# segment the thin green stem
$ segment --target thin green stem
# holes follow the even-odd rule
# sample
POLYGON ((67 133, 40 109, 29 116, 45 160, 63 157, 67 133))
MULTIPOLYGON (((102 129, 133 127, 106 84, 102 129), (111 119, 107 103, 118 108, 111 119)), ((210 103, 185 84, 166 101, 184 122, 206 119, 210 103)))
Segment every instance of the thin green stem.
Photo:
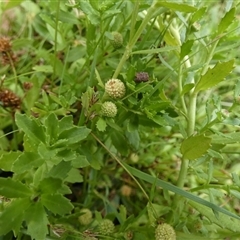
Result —
POLYGON ((164 12, 165 12, 165 8, 159 8, 157 1, 152 4, 152 5, 148 10, 148 11, 143 21, 139 27, 137 31, 129 41, 128 45, 127 45, 124 53, 113 75, 113 78, 117 78, 117 77, 121 71, 122 68, 126 61, 129 57, 131 53, 132 49, 143 31, 151 19, 156 13, 160 14, 164 12))
POLYGON ((54 77, 56 73, 56 64, 57 50, 57 46, 58 30, 59 17, 60 7, 60 2, 62 1, 58 0, 56 12, 55 28, 54 44, 54 57, 55 55, 53 69, 53 73, 54 77))
POLYGON ((183 84, 182 81, 182 66, 181 62, 179 66, 178 77, 178 85, 180 100, 183 108, 183 112, 186 114, 187 113, 187 109, 185 101, 184 96, 182 93, 183 88, 182 85, 183 84))
POLYGON ((213 41, 212 47, 211 47, 208 55, 206 61, 206 63, 203 68, 202 71, 201 75, 203 75, 207 72, 210 62, 211 61, 214 54, 216 48, 220 39, 216 40, 214 43, 213 41))

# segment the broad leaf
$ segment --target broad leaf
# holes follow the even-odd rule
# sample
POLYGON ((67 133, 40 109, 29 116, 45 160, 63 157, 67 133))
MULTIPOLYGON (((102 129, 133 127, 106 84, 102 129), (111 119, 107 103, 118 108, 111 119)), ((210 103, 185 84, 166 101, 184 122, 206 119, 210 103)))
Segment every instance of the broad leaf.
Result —
POLYGON ((75 168, 83 168, 89 166, 90 164, 87 159, 86 156, 82 155, 77 155, 75 159, 72 160, 72 166, 75 168))
POLYGON ((119 132, 115 131, 112 131, 111 135, 111 139, 113 144, 119 152, 123 155, 127 155, 128 151, 128 148, 126 139, 124 135, 119 132))
POLYGON ((31 204, 29 198, 25 198, 21 199, 18 199, 14 200, 10 203, 8 205, 0 215, 0 236, 4 235, 11 231, 12 230, 18 233, 24 219, 24 213, 28 208, 31 204))
POLYGON ((24 198, 29 197, 32 195, 32 191, 25 185, 20 182, 14 180, 10 178, 0 178, 0 195, 2 195, 8 198, 24 198))
POLYGON ((105 131, 107 126, 106 122, 103 118, 99 118, 96 124, 97 129, 102 132, 104 132, 105 131))
POLYGON ((83 177, 80 173, 79 169, 72 168, 69 172, 67 178, 65 178, 65 181, 71 183, 78 183, 83 182, 83 177))
POLYGON ((13 164, 22 153, 22 152, 18 151, 20 152, 7 152, 1 151, 0 164, 0 169, 2 169, 4 171, 12 171, 13 164))
POLYGON ((46 239, 46 235, 48 234, 48 220, 47 215, 41 202, 34 202, 27 210, 24 215, 25 215, 25 217, 28 227, 27 233, 31 236, 32 239, 46 239))
POLYGON ((199 135, 195 136, 191 136, 183 141, 181 147, 181 153, 183 154, 183 158, 186 159, 193 160, 200 157, 210 148, 211 138, 207 137, 203 135, 199 135))
POLYGON ((54 192, 58 192, 58 190, 62 188, 63 183, 61 179, 57 178, 50 177, 48 178, 44 178, 44 179, 40 181, 39 185, 39 189, 40 189, 42 193, 46 193, 50 194, 54 192))
POLYGON ((14 162, 13 166, 13 170, 14 172, 19 174, 32 169, 40 166, 44 163, 44 159, 41 158, 37 153, 31 152, 23 152, 19 158, 14 162))
POLYGON ((64 131, 59 135, 59 139, 68 139, 68 144, 72 144, 77 143, 86 138, 91 131, 91 130, 85 127, 78 127, 76 126, 64 131))
POLYGON ((37 144, 38 144, 41 142, 45 142, 45 136, 44 132, 43 127, 38 125, 35 120, 36 119, 31 119, 27 116, 24 114, 22 114, 16 113, 15 117, 17 126, 28 136, 30 140, 37 144))
POLYGON ((71 162, 67 161, 69 162, 62 161, 57 165, 53 166, 53 168, 49 171, 48 176, 50 177, 64 179, 66 178, 71 168, 72 168, 71 163, 71 162))
POLYGON ((41 197, 41 201, 46 208, 50 211, 55 214, 63 215, 69 213, 73 208, 73 206, 68 199, 64 197, 60 194, 42 194, 41 197))
POLYGON ((201 77, 195 88, 195 92, 200 92, 198 91, 206 90, 212 87, 213 87, 222 81, 223 81, 226 76, 233 70, 234 66, 234 60, 229 60, 231 61, 220 63, 220 62, 216 64, 213 68, 209 68, 207 72, 202 76, 201 77))
POLYGON ((73 118, 70 114, 70 116, 66 116, 61 119, 58 124, 59 124, 59 131, 62 132, 69 129, 73 127, 73 118))

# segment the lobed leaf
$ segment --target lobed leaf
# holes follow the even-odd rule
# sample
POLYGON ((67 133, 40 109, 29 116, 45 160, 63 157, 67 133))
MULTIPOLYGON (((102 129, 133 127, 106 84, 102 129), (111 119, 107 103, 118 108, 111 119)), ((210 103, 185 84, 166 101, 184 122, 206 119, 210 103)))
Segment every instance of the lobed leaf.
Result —
POLYGON ((41 202, 34 202, 27 210, 24 215, 27 223, 28 224, 27 233, 32 237, 30 238, 38 240, 42 239, 46 239, 46 235, 48 234, 48 220, 47 215, 43 206, 41 202))
POLYGON ((23 199, 18 199, 14 200, 10 203, 8 205, 3 211, 0 215, 0 236, 4 235, 11 231, 11 230, 15 232, 16 233, 18 233, 23 221, 24 221, 24 214, 31 204, 29 198, 21 198, 23 199))
POLYGON ((13 164, 12 170, 16 173, 20 174, 26 171, 28 171, 32 169, 40 166, 44 163, 44 159, 39 156, 39 154, 32 152, 23 152, 17 159, 13 164))
POLYGON ((19 151, 15 152, 11 151, 13 152, 7 152, 1 151, 0 164, 0 169, 2 169, 4 171, 12 171, 13 164, 18 158, 18 157, 23 153, 19 151))
POLYGON ((49 178, 44 178, 44 179, 40 181, 39 186, 38 186, 42 193, 45 193, 50 194, 54 192, 58 192, 58 190, 62 188, 63 182, 62 180, 58 178, 48 177, 49 178))
POLYGON ((50 211, 55 214, 63 215, 69 213, 73 208, 73 206, 69 200, 60 194, 42 194, 41 197, 41 201, 44 206, 50 211))
POLYGON ((9 178, 0 178, 0 195, 2 195, 8 198, 24 198, 29 197, 32 195, 32 191, 24 184, 18 181, 14 181, 13 179, 9 178))
POLYGON ((68 139, 68 144, 73 144, 77 143, 86 138, 91 131, 91 130, 85 127, 79 127, 75 126, 70 129, 64 131, 59 135, 59 139, 68 139))
POLYGON ((236 9, 234 8, 233 8, 229 11, 228 11, 222 19, 218 27, 218 31, 217 34, 220 34, 224 32, 230 25, 233 21, 235 17, 235 13, 236 9))
POLYGON ((38 125, 35 119, 31 119, 27 116, 24 114, 16 113, 15 116, 16 123, 19 128, 28 136, 30 140, 37 144, 38 144, 41 142, 45 142, 45 134, 43 128, 43 127, 38 125))
POLYGON ((195 92, 200 92, 198 91, 206 90, 212 87, 213 87, 222 81, 223 81, 226 76, 233 70, 234 66, 234 59, 230 60, 231 61, 221 63, 219 62, 211 69, 210 67, 208 70, 200 79, 196 85, 195 90, 195 92))

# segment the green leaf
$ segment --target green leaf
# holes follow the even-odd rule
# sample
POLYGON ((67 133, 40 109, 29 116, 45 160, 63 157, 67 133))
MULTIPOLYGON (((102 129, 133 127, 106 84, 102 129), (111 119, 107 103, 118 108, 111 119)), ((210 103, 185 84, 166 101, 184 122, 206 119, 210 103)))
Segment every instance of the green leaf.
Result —
POLYGON ((73 117, 71 116, 66 116, 64 117, 60 120, 58 124, 59 124, 59 131, 62 132, 71 128, 74 126, 73 123, 73 117))
MULTIPOLYGON (((38 146, 38 147, 37 151, 40 156, 44 159, 48 161, 50 160, 48 159, 53 159, 56 155, 59 150, 60 149, 54 148, 50 148, 45 145, 46 144, 40 143, 38 146)), ((57 159, 57 163, 59 162, 59 159, 57 159)), ((54 162, 55 163, 56 165, 56 162, 54 162)))
POLYGON ((22 153, 22 152, 18 151, 20 152, 7 152, 1 151, 0 164, 0 169, 2 169, 4 171, 12 171, 13 164, 18 158, 22 153))
POLYGON ((194 7, 186 4, 178 3, 171 2, 157 1, 156 5, 157 5, 171 9, 175 11, 185 12, 189 13, 187 12, 194 12, 198 9, 194 7))
POLYGON ((138 149, 140 144, 140 140, 139 133, 136 129, 135 131, 127 132, 125 133, 127 134, 125 134, 130 144, 136 149, 138 149))
POLYGON ((52 113, 46 117, 44 124, 46 129, 46 137, 48 140, 48 144, 50 145, 56 142, 58 137, 59 130, 59 126, 57 116, 53 113, 52 113))
POLYGON ((92 8, 91 4, 87 1, 81 1, 79 2, 81 10, 86 14, 86 16, 91 23, 92 24, 97 26, 100 22, 100 20, 99 13, 93 8, 92 8))
POLYGON ((79 24, 79 21, 75 15, 69 12, 64 11, 60 10, 59 13, 59 20, 66 23, 77 24, 79 24))
POLYGON ((34 66, 33 69, 34 70, 38 72, 51 73, 53 73, 53 67, 50 65, 39 65, 41 66, 38 65, 36 66, 34 66))
POLYGON ((27 116, 24 114, 16 113, 15 116, 16 123, 19 128, 28 136, 30 140, 34 142, 35 144, 39 144, 41 142, 45 142, 45 136, 44 132, 43 127, 38 125, 35 120, 36 119, 31 119, 27 116))
POLYGON ((68 199, 64 197, 60 194, 42 194, 41 197, 41 201, 46 208, 50 211, 55 214, 63 215, 69 213, 73 208, 73 206, 68 199))
POLYGON ((190 84, 185 84, 183 87, 181 94, 181 96, 182 96, 190 91, 195 85, 192 83, 188 83, 190 84))
POLYGON ((17 233, 18 233, 24 219, 24 214, 25 212, 31 204, 29 198, 25 198, 21 199, 18 199, 14 200, 8 204, 8 206, 1 212, 0 217, 0 236, 4 235, 11 231, 12 230, 17 233))
POLYGON ((229 11, 228 11, 222 19, 218 27, 218 31, 217 34, 221 34, 222 33, 230 26, 233 21, 235 17, 235 13, 236 9, 234 8, 233 8, 229 11))
POLYGON ((71 163, 71 162, 67 161, 69 162, 62 161, 57 165, 53 166, 53 168, 49 171, 48 176, 50 177, 64 179, 66 178, 71 168, 72 168, 71 163))
POLYGON ((240 132, 234 132, 232 133, 225 133, 221 135, 214 135, 210 136, 212 137, 212 143, 215 144, 229 144, 240 143, 240 132))
POLYGON ((72 144, 77 143, 86 138, 91 131, 91 130, 85 127, 78 127, 76 126, 64 131, 59 135, 59 139, 68 139, 68 144, 72 144))
POLYGON ((222 213, 218 213, 218 218, 214 213, 214 212, 207 207, 199 204, 195 202, 190 201, 189 204, 202 214, 204 216, 208 218, 211 222, 212 223, 214 223, 221 227, 225 229, 228 229, 234 232, 238 232, 239 230, 239 226, 240 222, 222 213))
POLYGON ((41 202, 34 202, 27 210, 24 215, 27 223, 27 233, 32 237, 30 238, 38 240, 42 239, 46 239, 46 235, 48 234, 48 220, 47 215, 41 202))
POLYGON ((80 173, 79 169, 72 168, 69 172, 67 178, 65 178, 65 181, 71 183, 78 183, 83 182, 83 178, 81 174, 80 173))
POLYGON ((181 49, 180 58, 181 60, 187 55, 191 52, 191 49, 193 45, 194 41, 195 40, 188 40, 182 44, 181 49))
POLYGON ((20 182, 14 180, 10 178, 0 178, 0 195, 2 195, 8 198, 24 198, 29 197, 32 195, 32 191, 25 185, 20 182))
POLYGON ((20 174, 26 171, 28 171, 32 169, 40 166, 44 163, 44 159, 41 158, 37 153, 31 152, 23 152, 14 163, 12 168, 14 172, 20 174))
POLYGON ((207 7, 204 7, 199 9, 192 15, 191 19, 191 23, 193 23, 197 21, 203 16, 204 16, 206 11, 207 7))
POLYGON ((71 161, 73 162, 71 162, 73 167, 76 168, 83 168, 89 166, 90 164, 87 159, 85 155, 81 155, 77 154, 76 158, 71 161))
POLYGON ((4 9, 2 10, 5 11, 11 8, 13 8, 21 4, 24 0, 13 0, 15 1, 12 0, 8 1, 2 2, 6 4, 2 6, 2 5, 0 6, 4 9))
POLYGON ((186 159, 193 160, 202 156, 210 147, 211 142, 211 138, 203 135, 199 135, 195 136, 191 136, 183 141, 180 149, 184 159, 186 159))
POLYGON ((38 186, 42 193, 46 193, 50 194, 54 192, 58 192, 58 190, 62 188, 63 182, 61 179, 57 178, 50 177, 48 178, 44 178, 44 179, 40 181, 39 186, 38 186))
POLYGON ((33 182, 34 186, 38 187, 36 186, 38 186, 40 181, 47 176, 47 174, 48 168, 46 164, 43 165, 38 168, 37 169, 34 174, 33 178, 33 182))
POLYGON ((105 131, 107 126, 106 122, 103 118, 99 118, 96 124, 97 129, 102 132, 104 132, 105 131))
POLYGON ((234 59, 230 60, 231 61, 220 63, 220 62, 215 65, 212 69, 210 67, 208 70, 200 79, 196 85, 195 90, 195 92, 198 92, 202 90, 206 90, 212 87, 213 87, 222 81, 223 81, 226 76, 233 70, 234 66, 234 59))
POLYGON ((125 136, 122 134, 116 131, 113 131, 111 134, 111 139, 113 144, 119 152, 123 155, 127 155, 128 151, 128 146, 127 148, 126 141, 127 143, 125 136))
POLYGON ((156 185, 156 187, 160 187, 167 190, 189 199, 195 202, 205 206, 214 210, 214 211, 222 213, 229 216, 237 219, 240 220, 240 216, 236 215, 225 209, 216 205, 188 192, 169 183, 152 176, 134 168, 130 166, 123 162, 122 163, 124 166, 132 175, 145 181, 156 185))

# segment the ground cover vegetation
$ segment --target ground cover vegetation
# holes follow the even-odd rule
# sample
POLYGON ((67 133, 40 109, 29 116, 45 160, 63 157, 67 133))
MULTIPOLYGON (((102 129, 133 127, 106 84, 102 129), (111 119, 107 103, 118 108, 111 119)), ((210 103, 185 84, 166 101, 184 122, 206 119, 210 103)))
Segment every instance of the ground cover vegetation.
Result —
POLYGON ((17 239, 21 240, 66 239, 166 240, 207 239, 240 239, 240 186, 239 173, 240 122, 239 39, 239 1, 183 1, 156 1, 62 0, 11 0, 0 2, 0 62, 0 240, 17 239))

